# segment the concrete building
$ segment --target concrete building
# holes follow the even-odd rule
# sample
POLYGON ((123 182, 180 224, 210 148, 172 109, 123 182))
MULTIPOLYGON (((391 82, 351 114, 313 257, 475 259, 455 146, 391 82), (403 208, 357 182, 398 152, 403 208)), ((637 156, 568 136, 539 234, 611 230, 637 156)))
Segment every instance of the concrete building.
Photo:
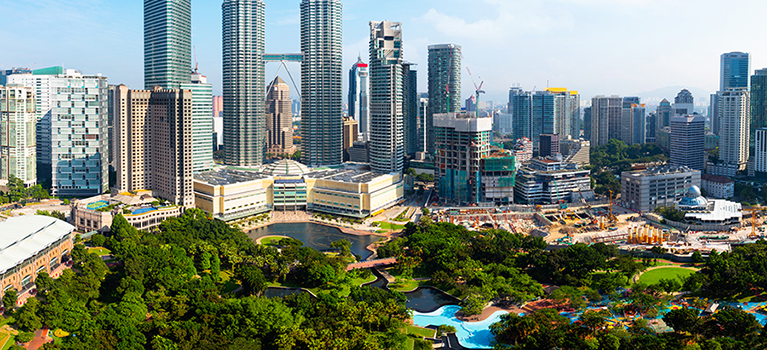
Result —
POLYGON ((533 159, 533 146, 532 141, 527 138, 519 138, 515 143, 513 151, 513 154, 515 157, 518 168, 519 164, 527 162, 533 159))
POLYGON ((155 86, 159 86, 165 89, 179 89, 181 84, 189 83, 189 73, 192 65, 191 24, 191 0, 144 0, 144 73, 145 89, 150 90, 155 86))
POLYGON ((741 204, 722 200, 709 200, 702 196, 699 186, 690 186, 684 197, 676 206, 685 213, 684 221, 693 225, 720 226, 722 227, 716 231, 725 231, 734 226, 736 227, 740 225, 742 219, 741 204))
POLYGON ((635 210, 644 213, 648 213, 659 206, 674 205, 681 200, 689 186, 701 186, 701 171, 688 168, 669 165, 649 168, 644 170, 632 171, 626 171, 621 174, 621 195, 620 202, 623 207, 635 210))
POLYGON ((669 152, 670 148, 670 138, 671 130, 670 125, 669 127, 665 127, 659 130, 658 129, 658 134, 656 136, 656 145, 665 151, 669 152))
POLYGON ((739 89, 730 89, 726 91, 720 91, 718 95, 719 146, 719 156, 720 164, 717 164, 712 168, 710 173, 714 175, 733 176, 739 171, 745 170, 747 165, 749 152, 748 148, 749 144, 750 104, 750 92, 745 88, 739 89))
POLYGON ((20 84, 34 88, 38 123, 36 130, 38 180, 51 179, 51 194, 58 196, 71 196, 75 197, 98 195, 108 190, 109 151, 108 90, 107 78, 100 75, 85 75, 78 71, 59 67, 51 67, 33 71, 33 74, 9 75, 7 79, 8 84, 20 84))
POLYGON ((403 106, 404 124, 403 122, 404 133, 405 155, 413 159, 420 148, 420 142, 418 137, 420 100, 418 96, 418 75, 413 63, 406 62, 402 64, 403 72, 403 106))
POLYGON ((477 118, 474 113, 469 112, 464 114, 452 113, 434 115, 434 126, 436 134, 435 179, 435 185, 441 198, 466 203, 481 203, 480 176, 481 159, 490 153, 491 148, 492 124, 492 118, 477 118))
POLYGON ((578 170, 576 164, 564 164, 558 160, 538 158, 533 160, 527 165, 519 169, 516 175, 515 192, 515 202, 525 204, 552 204, 570 201, 573 193, 590 191, 590 170, 578 170))
POLYGON ((349 116, 358 121, 360 132, 364 141, 368 141, 370 129, 370 119, 369 108, 370 104, 369 97, 369 65, 363 62, 360 56, 357 62, 353 64, 349 72, 349 85, 348 100, 349 116))
POLYGON ((660 103, 656 110, 656 128, 655 132, 656 144, 657 146, 659 144, 658 135, 664 127, 670 127, 670 118, 674 116, 672 109, 671 104, 668 100, 664 98, 660 103))
POLYGON ((213 135, 214 131, 213 127, 212 106, 212 85, 207 83, 207 77, 196 72, 191 73, 191 82, 181 84, 179 89, 191 91, 192 95, 192 169, 194 173, 210 170, 213 166, 213 135))
POLYGON ((456 112, 460 112, 461 108, 461 77, 462 61, 461 46, 456 44, 442 44, 428 46, 428 95, 429 99, 427 117, 426 115, 427 139, 427 154, 434 154, 436 147, 436 136, 434 120, 434 115, 456 112))
POLYGON ((115 216, 121 215, 134 227, 140 230, 148 230, 158 226, 164 221, 173 217, 180 217, 183 213, 185 208, 153 197, 151 191, 140 190, 133 193, 122 193, 110 195, 102 195, 80 200, 73 200, 70 205, 71 209, 71 221, 79 232, 86 233, 94 231, 101 233, 109 232, 115 216))
POLYGON ((671 118, 670 151, 670 165, 685 166, 697 170, 704 171, 705 139, 705 117, 695 114, 696 115, 675 116, 671 118))
POLYGON ((266 145, 266 124, 264 116, 264 93, 263 84, 265 77, 263 57, 265 41, 265 3, 261 0, 225 0, 222 5, 223 81, 224 119, 224 162, 229 165, 242 166, 256 166, 262 164, 266 145))
POLYGON ((547 88, 545 91, 555 95, 555 110, 554 133, 558 134, 563 139, 568 137, 577 138, 580 134, 580 97, 577 91, 570 91, 566 88, 547 88))
MULTIPOLYGON (((621 133, 621 140, 625 142, 627 145, 642 144, 646 142, 646 111, 645 104, 632 103, 627 107, 622 108, 621 133)), ((628 99, 633 102, 638 100, 638 98, 624 98, 624 102, 628 99)))
POLYGON ((588 166, 590 163, 590 142, 582 139, 568 139, 560 141, 560 151, 564 158, 562 163, 569 164, 576 164, 579 166, 588 166))
POLYGON ((302 0, 300 7, 301 13, 301 50, 303 57, 301 68, 302 110, 301 132, 302 162, 311 167, 340 164, 343 160, 343 144, 337 140, 342 136, 343 123, 342 58, 343 52, 342 29, 342 5, 340 0, 302 0))
POLYGON ((153 90, 130 90, 124 85, 119 85, 115 91, 115 164, 117 180, 117 187, 121 193, 142 190, 151 190, 154 196, 170 201, 177 205, 188 207, 193 206, 192 175, 192 165, 193 157, 192 146, 193 120, 192 107, 193 93, 189 90, 163 90, 156 86, 153 90))
POLYGON ((540 134, 540 146, 539 157, 552 157, 560 153, 560 135, 556 134, 540 134))
POLYGON ((266 118, 267 152, 273 155, 282 155, 295 153, 296 148, 293 144, 293 134, 290 89, 288 85, 280 77, 276 77, 274 81, 268 85, 266 95, 266 118))
POLYGON ((720 56, 720 87, 719 91, 723 92, 734 87, 738 89, 743 88, 748 89, 750 85, 751 60, 750 59, 749 53, 737 52, 732 52, 728 53, 725 53, 720 56))
POLYGON ((760 178, 767 178, 767 128, 760 128, 755 131, 755 151, 754 155, 755 167, 755 175, 760 178))
POLYGON ((3 232, 3 239, 0 248, 0 296, 4 295, 8 290, 13 289, 17 291, 22 300, 36 287, 34 283, 39 273, 44 272, 55 278, 59 276, 70 259, 73 246, 73 226, 63 221, 51 217, 31 215, 29 216, 12 217, 0 223, 0 232, 3 232))
POLYGON ((12 176, 18 178, 28 187, 37 184, 36 156, 36 127, 37 117, 35 99, 35 95, 32 88, 21 85, 12 84, 7 86, 0 86, 0 132, 3 136, 0 140, 0 180, 7 180, 12 176))
POLYGON ((369 146, 370 164, 373 171, 382 173, 401 172, 403 168, 405 151, 403 98, 404 98, 403 56, 401 23, 385 21, 380 22, 370 21, 370 60, 371 90, 370 117, 371 121, 369 146))
POLYGON ((701 178, 702 189, 704 189, 709 197, 721 199, 727 199, 731 198, 735 195, 734 191, 735 181, 727 177, 704 174, 701 178))
POLYGON ((690 115, 695 113, 694 108, 694 98, 690 91, 686 89, 682 89, 677 95, 674 100, 674 103, 672 109, 674 115, 690 115))
POLYGON ((620 96, 612 96, 608 97, 602 96, 597 96, 592 98, 591 115, 591 142, 595 147, 607 144, 610 138, 621 139, 621 124, 623 100, 620 96))
POLYGON ((503 136, 512 135, 512 120, 513 114, 509 113, 494 113, 494 119, 493 123, 494 127, 494 132, 497 132, 503 136))
POLYGON ((591 123, 592 118, 591 107, 585 107, 583 111, 583 133, 584 139, 591 142, 592 133, 591 128, 592 124, 591 123))
POLYGON ((647 114, 645 127, 645 143, 654 144, 656 143, 657 117, 657 113, 652 112, 647 114))
POLYGON ((358 140, 359 130, 358 121, 349 117, 344 117, 343 136, 343 147, 345 155, 345 159, 349 159, 348 153, 348 149, 352 147, 354 143, 358 140))

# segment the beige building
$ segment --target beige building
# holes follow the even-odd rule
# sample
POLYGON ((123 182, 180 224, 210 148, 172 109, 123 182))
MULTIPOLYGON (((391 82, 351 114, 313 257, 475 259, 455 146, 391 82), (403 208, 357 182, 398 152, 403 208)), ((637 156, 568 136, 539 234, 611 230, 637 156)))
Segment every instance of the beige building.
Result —
POLYGON ((136 229, 147 230, 160 225, 162 221, 172 217, 180 217, 183 213, 184 207, 153 198, 150 191, 138 191, 134 193, 123 193, 112 196, 108 195, 97 196, 85 199, 71 201, 71 221, 80 232, 87 232, 98 231, 102 233, 109 232, 115 215, 121 214, 136 229))
POLYGON ((267 153, 275 155, 296 153, 296 148, 293 144, 292 111, 291 108, 290 88, 280 77, 276 77, 274 81, 267 87, 266 104, 267 153))
POLYGON ((28 293, 33 294, 35 287, 34 282, 40 272, 46 272, 53 277, 57 277, 61 272, 69 259, 73 244, 73 226, 63 221, 48 216, 23 216, 10 218, 0 224, 0 288, 0 296, 4 295, 9 289, 15 289, 21 297, 28 293))
POLYGON ((37 182, 36 162, 37 158, 36 147, 36 105, 35 96, 32 88, 21 85, 9 84, 7 87, 0 86, 0 131, 3 136, 0 140, 0 179, 7 180, 11 176, 21 179, 26 186, 34 186, 37 182))
POLYGON ((117 187, 119 192, 133 192, 141 190, 151 190, 154 196, 171 201, 175 204, 190 208, 194 203, 192 169, 193 165, 192 142, 192 92, 188 90, 164 90, 157 87, 150 91, 144 90, 130 90, 124 84, 115 88, 114 101, 114 161, 117 178, 117 187))
POLYGON ((345 152, 351 147, 352 147, 354 142, 358 140, 359 126, 358 121, 350 117, 344 117, 343 130, 343 148, 345 152))

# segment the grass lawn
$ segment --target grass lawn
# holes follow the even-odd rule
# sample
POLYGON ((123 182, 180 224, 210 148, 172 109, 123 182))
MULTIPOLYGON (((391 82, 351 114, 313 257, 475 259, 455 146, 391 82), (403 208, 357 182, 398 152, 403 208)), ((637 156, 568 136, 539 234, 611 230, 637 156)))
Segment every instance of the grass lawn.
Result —
POLYGON ((103 247, 91 247, 93 248, 88 248, 89 252, 98 254, 99 256, 106 255, 110 255, 111 253, 112 252, 108 249, 103 247))
POLYGON ((274 237, 267 237, 263 238, 260 242, 260 244, 267 246, 274 246, 276 247, 278 242, 285 237, 280 237, 276 236, 274 237))
MULTIPOLYGON (((595 282, 599 281, 599 280, 603 279, 606 273, 604 272, 595 272, 591 274, 592 278, 592 281, 595 282)), ((631 284, 628 283, 629 281, 624 275, 624 280, 623 287, 627 287, 631 284)))
POLYGON ((418 335, 424 337, 432 337, 432 338, 436 335, 436 331, 432 329, 423 328, 411 325, 407 325, 404 331, 407 334, 413 334, 418 335))
POLYGON ((654 284, 658 283, 660 279, 669 279, 676 278, 680 280, 685 277, 695 272, 694 270, 676 267, 666 267, 648 271, 642 274, 639 278, 639 282, 647 284, 654 284))
POLYGON ((400 230, 405 228, 405 226, 404 225, 394 224, 387 222, 373 222, 376 224, 382 229, 389 230, 400 230))
POLYGON ((240 287, 240 285, 234 281, 231 280, 232 274, 230 271, 220 271, 220 277, 224 284, 221 291, 222 294, 227 294, 235 290, 240 287))
POLYGON ((0 350, 4 350, 15 344, 15 340, 14 342, 15 337, 10 334, 2 333, 0 333, 0 350))
MULTIPOLYGON (((422 285, 431 283, 427 280, 423 281, 417 281, 411 278, 406 279, 401 276, 400 272, 395 269, 391 268, 386 270, 395 278, 395 282, 388 285, 388 289, 389 288, 393 290, 402 292, 411 291, 422 285)), ((418 275, 413 277, 419 277, 418 275)))

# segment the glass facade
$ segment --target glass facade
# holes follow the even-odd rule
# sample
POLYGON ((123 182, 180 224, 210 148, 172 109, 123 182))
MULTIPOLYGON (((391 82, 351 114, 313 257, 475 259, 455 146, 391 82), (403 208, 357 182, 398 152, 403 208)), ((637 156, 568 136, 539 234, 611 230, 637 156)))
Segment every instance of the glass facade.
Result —
POLYGON ((384 21, 382 22, 370 22, 370 77, 371 81, 370 128, 370 164, 373 171, 384 173, 401 172, 403 168, 404 148, 403 102, 404 92, 404 75, 401 40, 402 40, 401 23, 384 21))
POLYGON ((213 128, 212 105, 212 85, 200 82, 196 83, 189 83, 180 85, 182 90, 191 90, 192 94, 192 133, 193 173, 197 173, 210 170, 213 165, 213 128))
POLYGON ((453 112, 460 112, 461 108, 461 73, 462 63, 461 46, 454 44, 444 44, 442 45, 433 45, 428 47, 428 89, 429 101, 427 118, 426 123, 428 129, 427 138, 428 153, 433 154, 435 150, 435 145, 436 137, 435 130, 433 125, 434 115, 439 114, 453 112))
POLYGON ((751 111, 750 134, 750 154, 754 155, 754 141, 756 138, 756 130, 758 129, 767 127, 767 69, 759 69, 751 78, 751 111))
POLYGON ((720 58, 720 91, 724 91, 731 88, 748 88, 750 84, 749 83, 751 63, 749 54, 740 52, 733 52, 722 54, 720 58))
POLYGON ((178 89, 181 84, 190 82, 189 76, 191 68, 191 0, 144 0, 144 70, 145 89, 148 90, 157 85, 165 89, 178 89))

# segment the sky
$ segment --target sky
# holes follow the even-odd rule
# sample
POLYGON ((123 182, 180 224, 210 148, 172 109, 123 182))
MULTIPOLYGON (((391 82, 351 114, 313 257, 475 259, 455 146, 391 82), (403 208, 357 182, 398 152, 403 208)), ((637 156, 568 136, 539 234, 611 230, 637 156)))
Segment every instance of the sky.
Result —
MULTIPOLYGON (((719 57, 723 52, 739 51, 751 53, 752 70, 767 67, 767 48, 763 36, 767 1, 753 0, 551 0, 343 0, 344 93, 348 85, 348 70, 360 54, 368 62, 369 20, 402 22, 405 60, 416 63, 419 71, 419 91, 427 91, 427 47, 432 44, 453 43, 462 45, 463 60, 462 81, 462 99, 469 97, 475 91, 467 67, 477 84, 484 80, 482 99, 506 104, 510 86, 521 86, 524 90, 564 87, 580 92, 583 102, 595 95, 653 95, 653 91, 674 91, 668 87, 687 87, 701 92, 694 96, 697 102, 706 102, 708 97, 699 94, 715 92, 719 83, 719 57)), ((133 88, 143 88, 143 1, 137 0, 0 0, 0 37, 4 39, 0 54, 0 69, 33 66, 37 68, 59 65, 80 70, 87 74, 101 73, 113 84, 123 83, 133 88)), ((214 86, 214 94, 221 93, 221 0, 192 0, 192 40, 200 70, 214 86)), ((300 50, 299 0, 266 0, 266 51, 270 53, 292 53, 300 50)), ((267 64, 266 80, 273 80, 279 65, 267 64)), ((290 63, 291 74, 300 86, 300 66, 290 63)), ((283 69, 279 74, 290 83, 283 69)))

